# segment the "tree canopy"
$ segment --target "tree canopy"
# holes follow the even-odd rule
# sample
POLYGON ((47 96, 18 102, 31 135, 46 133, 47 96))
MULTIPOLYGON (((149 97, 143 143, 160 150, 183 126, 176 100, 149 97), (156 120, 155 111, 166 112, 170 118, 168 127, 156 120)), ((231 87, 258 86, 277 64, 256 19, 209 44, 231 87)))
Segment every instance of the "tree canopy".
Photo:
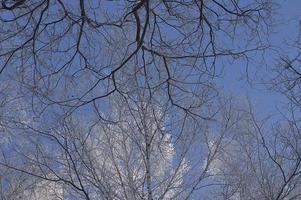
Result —
POLYGON ((280 9, 284 4, 269 0, 187 0, 183 1, 165 0, 110 1, 92 0, 67 1, 63 0, 2 0, 0 8, 0 197, 5 200, 25 199, 62 200, 84 199, 131 200, 139 199, 158 200, 172 199, 275 200, 301 199, 301 145, 300 122, 300 38, 291 35, 284 39, 274 31, 287 25, 278 23, 280 9), (244 81, 251 86, 261 84, 266 91, 276 93, 286 100, 284 106, 277 105, 272 114, 262 114, 250 96, 233 96, 220 85, 220 80, 226 85, 225 73, 237 73, 244 73, 244 81), (230 69, 239 64, 239 69, 230 69))

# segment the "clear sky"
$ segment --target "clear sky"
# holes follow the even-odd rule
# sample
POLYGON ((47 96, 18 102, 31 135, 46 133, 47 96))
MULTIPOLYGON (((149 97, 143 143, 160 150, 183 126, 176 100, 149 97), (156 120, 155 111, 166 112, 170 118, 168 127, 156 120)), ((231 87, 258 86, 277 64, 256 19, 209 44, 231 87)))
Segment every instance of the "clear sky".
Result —
MULTIPOLYGON (((280 56, 275 52, 269 50, 266 54, 266 66, 255 66, 254 64, 250 64, 249 68, 251 72, 250 75, 250 79, 256 78, 257 80, 252 82, 252 84, 248 83, 245 76, 245 66, 237 62, 232 65, 226 66, 225 64, 224 74, 222 78, 218 80, 218 84, 225 89, 225 93, 229 93, 235 96, 249 97, 258 110, 259 114, 263 116, 272 112, 275 112, 275 108, 280 106, 285 102, 285 98, 278 93, 266 90, 264 85, 258 79, 266 79, 270 78, 272 68, 276 67, 277 59, 280 56), (257 71, 256 75, 254 75, 253 71, 257 71)), ((291 42, 297 38, 299 29, 301 28, 297 19, 300 19, 301 13, 301 0, 275 0, 272 2, 277 2, 279 6, 276 11, 277 12, 274 18, 274 22, 276 25, 274 30, 270 37, 271 44, 277 46, 289 54, 289 49, 284 49, 285 42, 291 42)), ((258 57, 259 58, 252 58, 255 60, 262 59, 258 57)))

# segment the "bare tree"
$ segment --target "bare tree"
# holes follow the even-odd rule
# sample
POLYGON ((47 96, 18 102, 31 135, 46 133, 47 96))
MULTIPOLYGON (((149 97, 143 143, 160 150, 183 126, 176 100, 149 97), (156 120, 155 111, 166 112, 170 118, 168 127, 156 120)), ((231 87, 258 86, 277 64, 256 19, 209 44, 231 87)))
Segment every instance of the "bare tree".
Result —
POLYGON ((283 118, 279 121, 270 123, 268 119, 258 120, 252 107, 248 106, 249 107, 241 117, 241 120, 234 132, 233 138, 220 158, 218 164, 218 172, 221 176, 223 180, 220 195, 221 199, 230 199, 234 200, 247 199, 291 200, 296 199, 300 199, 301 195, 301 174, 300 139, 299 123, 295 120, 293 114, 291 119, 287 119, 283 118))
MULTIPOLYGON (((267 37, 271 23, 272 3, 268 0, 253 0, 244 2, 236 0, 148 1, 107 1, 85 0, 74 1, 56 0, 2 0, 0 11, 0 78, 8 82, 9 88, 1 96, 0 128, 7 139, 0 143, 1 151, 0 166, 9 173, 3 184, 12 183, 12 187, 4 187, 3 198, 16 198, 9 196, 19 184, 20 191, 16 195, 22 199, 162 199, 190 199, 211 198, 212 193, 208 192, 222 186, 233 195, 239 194, 231 191, 237 186, 241 200, 257 191, 278 192, 280 200, 288 192, 287 185, 291 184, 297 175, 290 179, 291 167, 284 176, 282 190, 245 188, 253 182, 243 177, 238 182, 235 176, 227 177, 227 173, 237 172, 233 165, 241 162, 248 167, 253 165, 246 161, 249 154, 234 154, 237 149, 250 147, 239 143, 250 138, 250 145, 256 143, 261 152, 259 159, 266 158, 272 162, 268 166, 274 167, 275 181, 281 176, 282 167, 270 152, 275 146, 267 147, 261 128, 254 119, 243 116, 249 127, 242 127, 241 110, 237 109, 231 98, 222 97, 215 85, 214 79, 222 70, 221 63, 241 59, 248 68, 250 56, 263 51, 268 47, 267 37), (232 134, 240 131, 252 132, 242 138, 232 134), (227 165, 222 172, 219 166, 220 161, 227 165), (24 177, 29 180, 23 182, 24 177)), ((265 182, 267 174, 259 178, 265 182)), ((255 174, 247 168, 250 177, 255 174)), ((231 198, 227 192, 223 196, 231 198)))
POLYGON ((19 137, 19 141, 9 141, 5 144, 10 146, 10 153, 15 156, 8 160, 2 158, 0 164, 5 168, 23 174, 32 178, 32 189, 24 192, 37 198, 42 196, 49 198, 54 197, 66 199, 182 199, 200 198, 202 190, 219 185, 218 180, 214 178, 214 163, 227 144, 229 134, 233 129, 238 120, 237 116, 232 109, 230 100, 221 100, 215 109, 215 120, 206 120, 198 118, 193 118, 186 113, 184 118, 176 117, 178 121, 174 122, 169 114, 169 107, 164 107, 139 99, 139 101, 130 101, 126 98, 119 96, 110 99, 109 113, 100 112, 95 104, 95 116, 89 119, 74 115, 63 119, 60 123, 50 128, 41 126, 30 121, 16 122, 14 128, 8 128, 14 131, 15 137, 19 137), (17 160, 22 160, 21 164, 17 160))
POLYGON ((248 55, 253 52, 264 50, 268 45, 265 38, 269 29, 272 6, 270 1, 254 1, 246 2, 226 0, 224 1, 208 0, 182 2, 174 1, 87 1, 39 0, 9 1, 3 0, 0 16, 1 27, 0 34, 0 60, 1 66, 0 71, 3 76, 10 75, 22 86, 22 90, 32 102, 32 106, 37 115, 52 105, 62 106, 70 112, 81 106, 90 105, 95 101, 116 93, 129 93, 128 84, 130 79, 136 79, 140 82, 140 86, 149 90, 150 97, 164 96, 169 103, 190 112, 199 94, 194 91, 212 87, 211 79, 222 70, 215 65, 220 60, 233 59, 241 58, 248 62, 248 55), (129 72, 131 76, 123 76, 129 72))

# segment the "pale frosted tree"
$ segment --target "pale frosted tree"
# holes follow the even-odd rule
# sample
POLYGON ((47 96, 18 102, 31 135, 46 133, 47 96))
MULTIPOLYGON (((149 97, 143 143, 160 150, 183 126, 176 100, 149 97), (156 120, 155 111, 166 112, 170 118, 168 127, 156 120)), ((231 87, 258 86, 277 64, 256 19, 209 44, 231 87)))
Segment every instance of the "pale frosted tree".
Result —
POLYGON ((233 133, 233 138, 231 139, 218 160, 216 172, 221 176, 221 191, 216 193, 223 199, 235 200, 252 199, 289 200, 300 199, 301 195, 301 172, 300 141, 299 123, 293 119, 293 115, 289 118, 279 118, 273 122, 269 119, 258 120, 251 105, 245 104, 242 110, 239 122, 233 133))
POLYGON ((183 119, 180 115, 170 116, 169 107, 160 107, 160 104, 143 100, 143 95, 137 93, 137 100, 130 101, 122 96, 111 98, 107 105, 109 112, 101 112, 97 109, 99 105, 95 105, 94 115, 87 122, 87 118, 80 115, 64 118, 61 122, 50 128, 42 127, 37 122, 33 123, 26 121, 15 123, 15 136, 23 136, 22 141, 9 143, 15 156, 12 162, 2 159, 1 166, 28 176, 32 178, 32 190, 28 190, 27 194, 40 199, 40 195, 46 198, 81 199, 196 199, 201 197, 207 188, 215 187, 219 184, 212 171, 215 167, 216 160, 223 150, 228 141, 227 137, 237 123, 238 117, 232 109, 231 99, 220 98, 214 110, 212 104, 211 112, 215 113, 215 120, 201 120, 197 118, 191 118, 185 111, 183 119), (19 164, 16 160, 23 160, 19 164))

